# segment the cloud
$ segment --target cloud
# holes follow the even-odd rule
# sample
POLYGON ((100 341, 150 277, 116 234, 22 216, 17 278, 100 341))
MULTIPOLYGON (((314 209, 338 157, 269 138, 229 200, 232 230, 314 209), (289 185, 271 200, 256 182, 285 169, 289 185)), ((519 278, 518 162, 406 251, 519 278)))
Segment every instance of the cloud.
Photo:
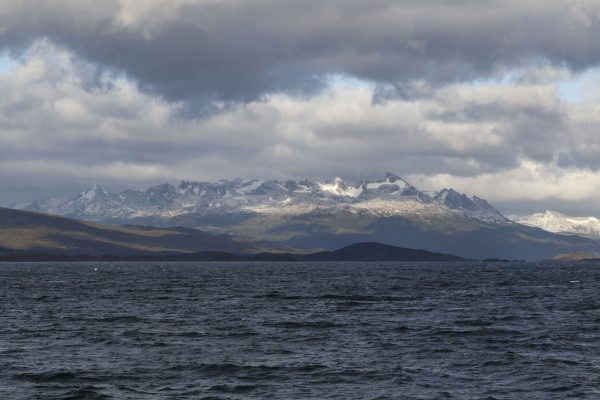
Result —
POLYGON ((506 0, 416 1, 374 0, 369 2, 340 0, 227 0, 173 0, 167 6, 161 1, 108 0, 101 2, 89 0, 62 0, 44 1, 23 0, 2 2, 0 6, 0 45, 18 51, 41 37, 68 47, 79 56, 100 67, 122 72, 138 83, 143 90, 171 100, 204 103, 215 100, 248 102, 273 93, 315 93, 331 74, 341 74, 369 81, 402 87, 419 80, 438 85, 503 74, 514 68, 535 65, 555 65, 578 71, 598 65, 600 57, 600 3, 583 0, 506 0))
POLYGON ((340 79, 312 96, 276 93, 245 103, 212 102, 212 106, 220 112, 197 118, 178 118, 183 105, 143 91, 125 76, 98 70, 93 63, 82 61, 74 51, 41 39, 28 48, 20 62, 0 77, 0 168, 3 172, 0 185, 20 195, 19 200, 28 200, 48 191, 71 192, 95 182, 118 188, 185 179, 196 180, 234 177, 289 178, 345 176, 349 179, 376 178, 389 169, 406 176, 427 188, 450 186, 505 202, 516 200, 537 201, 550 198, 579 200, 596 197, 594 186, 585 183, 600 181, 600 165, 595 156, 600 145, 596 132, 600 123, 598 106, 593 103, 571 104, 561 100, 557 86, 551 79, 525 80, 518 76, 509 81, 484 81, 429 87, 427 95, 414 98, 392 97, 382 101, 372 101, 379 86, 340 79), (22 188, 25 181, 31 188, 22 188))
POLYGON ((281 179, 341 175, 351 179, 374 178, 391 169, 430 189, 452 186, 508 205, 597 201, 596 183, 600 181, 598 84, 594 72, 600 63, 600 3, 583 0, 402 1, 292 0, 173 0, 168 3, 156 0, 58 0, 48 1, 18 0, 0 2, 0 166, 0 202, 28 200, 46 194, 68 193, 94 182, 118 188, 185 179, 218 179, 238 176, 281 179), (585 75, 591 77, 576 90, 573 83, 585 75), (577 90, 596 94, 579 97, 577 90))

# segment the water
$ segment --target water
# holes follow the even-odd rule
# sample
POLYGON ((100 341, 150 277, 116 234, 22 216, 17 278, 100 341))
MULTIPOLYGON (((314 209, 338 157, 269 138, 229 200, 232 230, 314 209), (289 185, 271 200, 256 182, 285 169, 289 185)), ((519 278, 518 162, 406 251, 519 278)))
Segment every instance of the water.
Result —
POLYGON ((185 263, 179 264, 25 263, 0 265, 0 399, 551 399, 599 399, 600 391, 600 266, 566 266, 447 264, 283 264, 185 263))

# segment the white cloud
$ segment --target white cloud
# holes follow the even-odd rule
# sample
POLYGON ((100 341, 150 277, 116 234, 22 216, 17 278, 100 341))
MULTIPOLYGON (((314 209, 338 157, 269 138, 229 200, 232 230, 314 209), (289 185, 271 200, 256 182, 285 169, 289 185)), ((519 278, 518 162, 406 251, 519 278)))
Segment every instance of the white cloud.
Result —
MULTIPOLYGON (((336 78, 328 88, 311 96, 297 96, 281 93, 264 96, 262 100, 239 104, 214 104, 221 111, 199 118, 179 118, 183 105, 141 91, 133 81, 121 75, 99 71, 67 49, 43 40, 33 44, 20 62, 0 77, 0 187, 11 187, 25 180, 33 190, 56 184, 62 188, 66 185, 81 186, 97 182, 120 187, 180 179, 217 179, 231 177, 286 178, 344 176, 355 179, 380 176, 384 171, 391 170, 408 177, 426 188, 450 187, 487 197, 493 201, 600 200, 595 189, 600 182, 598 154, 600 140, 596 134, 600 125, 600 106, 595 103, 573 104, 561 100, 557 85, 551 80, 524 80, 519 76, 506 80, 447 85, 429 88, 430 95, 415 98, 391 97, 383 101, 374 101, 377 86, 336 78)), ((35 193, 24 190, 24 196, 34 197, 35 193)))
POLYGON ((516 168, 471 176, 454 176, 447 174, 436 174, 428 176, 416 175, 409 177, 415 182, 427 188, 452 187, 462 192, 475 193, 481 197, 486 197, 498 202, 520 201, 529 202, 543 202, 549 199, 568 201, 597 201, 599 197, 597 189, 600 185, 600 173, 587 169, 568 168, 564 169, 530 161, 524 161, 516 168))

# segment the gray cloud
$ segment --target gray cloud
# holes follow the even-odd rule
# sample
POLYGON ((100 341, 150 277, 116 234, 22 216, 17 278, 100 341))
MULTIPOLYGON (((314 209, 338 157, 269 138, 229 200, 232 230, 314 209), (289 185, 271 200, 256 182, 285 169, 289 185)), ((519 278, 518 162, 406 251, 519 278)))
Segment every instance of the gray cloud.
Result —
POLYGON ((28 200, 50 194, 72 192, 95 181, 116 189, 182 179, 218 179, 231 177, 288 178, 344 176, 350 179, 374 178, 391 169, 430 189, 451 186, 501 202, 513 211, 521 204, 582 204, 598 197, 596 187, 600 185, 598 100, 571 104, 560 99, 557 81, 600 64, 600 3, 581 0, 404 1, 288 0, 172 0, 167 7, 162 0, 50 1, 21 0, 0 2, 0 48, 21 59, 9 72, 0 72, 0 202, 28 200))
MULTIPOLYGON (((121 188, 182 179, 218 179, 230 177, 288 178, 344 176, 350 179, 375 178, 388 170, 411 176, 434 188, 451 185, 508 202, 501 186, 489 182, 507 180, 519 185, 507 193, 514 197, 534 181, 551 186, 553 180, 567 179, 560 169, 599 169, 593 156, 597 140, 594 129, 600 125, 594 105, 567 104, 559 100, 554 84, 533 82, 452 84, 428 89, 428 95, 415 100, 399 97, 373 103, 376 86, 346 82, 335 83, 317 94, 307 97, 278 93, 256 101, 226 106, 219 112, 202 118, 182 119, 177 117, 181 105, 144 92, 128 79, 114 75, 97 74, 92 64, 82 62, 70 51, 43 40, 34 44, 24 56, 22 62, 0 78, 0 162, 2 187, 17 188, 28 182, 32 189, 22 191, 22 201, 46 194, 50 185, 63 192, 68 185, 74 191, 93 182, 121 188), (526 164, 555 168, 554 175, 529 175, 522 170, 526 164)), ((577 199, 590 195, 586 192, 572 193, 577 199)), ((16 196, 1 195, 5 202, 16 196)), ((547 196, 559 196, 557 192, 547 191, 547 196)))
POLYGON ((3 2, 0 6, 0 44, 15 49, 22 48, 37 38, 44 37, 73 49, 80 56, 101 66, 123 72, 140 83, 142 88, 174 100, 204 100, 251 101, 267 93, 286 91, 314 93, 328 74, 343 74, 377 82, 400 85, 418 79, 437 84, 489 76, 517 66, 544 63, 563 65, 578 71, 600 63, 600 5, 594 2, 571 0, 526 0, 398 1, 294 0, 172 1, 167 8, 162 2, 152 0, 142 1, 108 0, 104 2, 59 0, 46 2, 27 0, 3 2))

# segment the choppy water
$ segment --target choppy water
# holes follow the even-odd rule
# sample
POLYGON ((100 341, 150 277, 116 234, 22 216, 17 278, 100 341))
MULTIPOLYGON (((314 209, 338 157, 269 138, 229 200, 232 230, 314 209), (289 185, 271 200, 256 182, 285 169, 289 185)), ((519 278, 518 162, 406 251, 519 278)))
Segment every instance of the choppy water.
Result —
POLYGON ((566 266, 443 264, 242 264, 222 263, 154 264, 0 264, 0 399, 469 399, 600 399, 600 266, 566 266))

